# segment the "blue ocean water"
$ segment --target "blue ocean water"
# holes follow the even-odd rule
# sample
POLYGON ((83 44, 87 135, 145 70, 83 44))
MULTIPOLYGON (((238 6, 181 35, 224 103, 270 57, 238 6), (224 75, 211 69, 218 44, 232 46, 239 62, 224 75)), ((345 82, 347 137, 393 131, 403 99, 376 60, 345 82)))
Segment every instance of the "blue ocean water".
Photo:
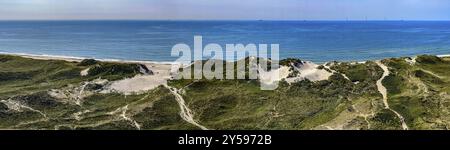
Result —
POLYGON ((198 35, 203 36, 203 44, 214 43, 221 44, 225 49, 225 44, 249 43, 260 44, 280 44, 280 58, 294 57, 317 62, 324 62, 336 60, 343 61, 355 61, 370 60, 390 57, 409 56, 420 54, 450 54, 450 21, 0 21, 0 52, 13 53, 24 53, 42 55, 72 56, 105 59, 164 61, 172 61, 178 58, 169 56, 173 45, 180 43, 185 43, 193 46, 193 36, 198 35))

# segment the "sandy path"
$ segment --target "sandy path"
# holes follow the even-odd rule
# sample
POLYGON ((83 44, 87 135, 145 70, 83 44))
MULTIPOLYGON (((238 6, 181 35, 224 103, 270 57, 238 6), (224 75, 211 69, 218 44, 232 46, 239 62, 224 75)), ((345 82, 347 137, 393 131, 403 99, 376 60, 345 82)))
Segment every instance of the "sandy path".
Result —
POLYGON ((44 118, 48 119, 47 115, 41 111, 34 109, 28 106, 24 105, 19 102, 11 100, 4 100, 0 101, 1 102, 5 104, 10 109, 12 109, 18 111, 22 111, 22 109, 27 109, 31 111, 36 112, 43 116, 44 118))
POLYGON ((209 129, 205 127, 196 122, 194 119, 192 112, 186 105, 183 97, 179 94, 180 92, 178 89, 171 87, 167 85, 165 85, 166 89, 167 87, 175 97, 180 107, 181 112, 180 113, 180 117, 181 115, 182 119, 202 129, 203 130, 207 130, 209 129))
POLYGON ((89 83, 90 82, 85 82, 81 87, 81 88, 76 98, 75 104, 79 106, 81 106, 82 102, 83 96, 82 96, 84 91, 86 87, 89 83))
POLYGON ((328 63, 326 63, 322 66, 325 66, 323 67, 331 71, 332 74, 336 73, 340 74, 346 79, 350 81, 351 81, 346 74, 340 73, 330 68, 331 67, 326 64, 328 63))
POLYGON ((15 128, 25 125, 32 124, 44 121, 48 121, 50 119, 46 114, 41 111, 35 109, 31 107, 24 105, 19 102, 8 99, 10 100, 1 100, 0 102, 5 104, 10 109, 21 112, 23 109, 27 109, 27 110, 39 113, 44 118, 38 118, 40 119, 30 121, 20 122, 18 124, 14 125, 14 129, 15 128))
POLYGON ((126 113, 127 113, 128 109, 128 105, 127 105, 124 107, 123 108, 122 112, 120 116, 125 120, 130 122, 139 130, 141 130, 141 125, 139 124, 134 120, 130 117, 128 117, 126 113))
POLYGON ((435 74, 435 73, 428 70, 422 69, 420 70, 425 71, 423 72, 427 73, 438 78, 442 79, 444 78, 439 75, 435 74))
POLYGON ((380 62, 381 61, 376 61, 377 65, 382 68, 384 72, 383 73, 382 77, 378 80, 376 84, 379 92, 381 93, 383 97, 383 101, 385 108, 391 111, 397 115, 397 116, 400 120, 402 124, 402 128, 405 130, 407 130, 409 129, 407 125, 403 116, 396 111, 390 108, 388 102, 387 91, 386 87, 382 84, 382 82, 385 78, 385 77, 389 76, 390 73, 388 67, 380 62))
POLYGON ((126 121, 130 122, 133 126, 139 130, 141 130, 141 125, 137 123, 137 122, 127 115, 128 107, 130 105, 126 105, 123 107, 117 108, 117 109, 111 112, 105 113, 108 115, 114 115, 118 114, 119 117, 126 121))

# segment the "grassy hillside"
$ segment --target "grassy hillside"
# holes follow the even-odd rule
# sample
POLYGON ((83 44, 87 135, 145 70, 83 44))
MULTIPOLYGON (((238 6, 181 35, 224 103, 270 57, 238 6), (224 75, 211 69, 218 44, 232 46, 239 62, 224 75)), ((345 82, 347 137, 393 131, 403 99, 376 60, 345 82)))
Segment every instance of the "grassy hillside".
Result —
POLYGON ((383 82, 388 88, 391 107, 405 116, 407 124, 415 129, 448 129, 450 119, 449 115, 450 89, 450 62, 448 59, 444 59, 433 56, 424 55, 416 57, 416 62, 412 65, 401 59, 390 59, 385 61, 391 68, 392 75, 383 82))
MULTIPOLYGON (((163 86, 138 94, 126 95, 115 92, 101 92, 108 83, 140 74, 138 64, 109 63, 90 60, 79 62, 70 62, 54 60, 38 60, 14 56, 0 55, 0 129, 124 129, 128 130, 143 129, 157 130, 162 129, 200 129, 185 121, 180 115, 181 110, 175 97, 168 88, 163 86), (90 73, 83 77, 80 72, 88 68, 90 73), (99 82, 103 78, 107 83, 99 82)), ((335 63, 327 70, 334 73, 328 80, 314 82, 307 80, 290 83, 282 81, 278 89, 271 91, 260 91, 260 83, 256 80, 169 80, 168 85, 180 89, 187 107, 191 109, 195 121, 210 129, 292 129, 296 130, 307 129, 366 129, 377 130, 402 129, 400 120, 395 113, 384 108, 382 97, 375 83, 381 78, 383 71, 376 63, 369 61, 365 63, 335 63)), ((382 82, 387 89, 389 107, 402 115, 410 129, 447 129, 449 124, 450 78, 450 59, 424 55, 416 57, 415 62, 406 61, 410 58, 394 58, 381 61, 389 67, 390 74, 382 82)), ((281 64, 286 66, 299 59, 285 59, 281 64)), ((291 76, 295 76, 301 72, 295 72, 291 76)))
MULTIPOLYGON (((117 93, 106 93, 108 94, 97 93, 84 98, 82 104, 78 105, 73 102, 78 98, 70 97, 58 99, 49 95, 48 91, 55 89, 63 89, 67 95, 79 93, 75 89, 80 87, 85 83, 99 78, 106 79, 110 81, 131 77, 140 73, 136 64, 103 63, 103 62, 86 63, 85 61, 79 63, 53 60, 37 60, 13 56, 0 55, 0 100, 4 101, 0 105, 0 128, 7 129, 136 129, 136 127, 130 125, 129 121, 123 120, 121 108, 129 105, 125 116, 134 115, 134 119, 141 124, 143 129, 190 129, 194 127, 184 122, 178 115, 179 108, 174 98, 165 88, 161 87, 144 94, 127 96, 117 93), (88 76, 81 76, 79 72, 91 66, 88 76), (10 104, 15 103, 16 110, 9 108, 6 104, 10 104), (118 112, 110 113, 119 110, 118 112)), ((93 86, 93 88, 102 88, 93 86)))

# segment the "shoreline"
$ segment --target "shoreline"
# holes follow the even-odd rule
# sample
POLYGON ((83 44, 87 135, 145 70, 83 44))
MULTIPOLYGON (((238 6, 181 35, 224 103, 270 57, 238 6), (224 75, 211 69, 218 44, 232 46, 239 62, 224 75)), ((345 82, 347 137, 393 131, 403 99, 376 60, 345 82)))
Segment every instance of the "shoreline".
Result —
MULTIPOLYGON (((135 60, 131 60, 111 59, 101 59, 86 57, 69 56, 57 55, 38 54, 18 53, 0 52, 0 55, 5 55, 16 56, 33 59, 42 60, 59 60, 71 62, 80 62, 85 59, 92 59, 103 62, 122 63, 138 63, 143 64, 162 65, 169 65, 180 64, 176 62, 164 61, 155 61, 135 60)), ((371 60, 367 60, 363 61, 337 61, 340 62, 349 62, 364 63, 368 61, 373 61, 371 60)), ((433 55, 442 58, 446 57, 450 57, 450 54, 442 54, 438 55, 433 55)), ((315 63, 318 64, 326 64, 330 62, 332 61, 321 63, 315 63)), ((414 56, 401 56, 404 57, 416 57, 414 56)), ((387 59, 389 58, 384 58, 387 59)), ((307 61, 309 60, 304 60, 307 61)), ((375 61, 377 60, 372 60, 375 61)))
POLYGON ((450 54, 443 54, 441 55, 436 55, 436 56, 441 58, 446 57, 450 57, 450 54))
POLYGON ((27 58, 42 60, 60 60, 72 62, 80 62, 85 59, 92 59, 103 62, 123 63, 134 63, 151 64, 166 65, 170 65, 174 64, 174 62, 164 61, 149 61, 131 60, 111 59, 101 59, 86 57, 68 56, 56 55, 38 54, 18 53, 0 52, 0 55, 4 55, 17 56, 27 58))

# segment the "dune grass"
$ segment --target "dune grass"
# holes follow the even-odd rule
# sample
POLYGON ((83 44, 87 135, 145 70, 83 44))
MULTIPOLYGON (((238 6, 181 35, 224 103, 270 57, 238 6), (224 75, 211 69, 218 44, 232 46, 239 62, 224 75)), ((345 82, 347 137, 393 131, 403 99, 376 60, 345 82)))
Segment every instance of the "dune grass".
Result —
MULTIPOLYGON (((286 130, 317 129, 323 126, 342 127, 352 129, 369 129, 382 130, 401 129, 401 124, 397 116, 383 107, 381 94, 377 91, 376 82, 384 71, 373 62, 369 61, 365 63, 338 63, 330 68, 337 72, 327 80, 313 82, 306 80, 293 83, 281 82, 278 89, 271 91, 261 91, 259 80, 208 80, 204 79, 196 80, 186 79, 169 81, 169 85, 182 90, 181 94, 194 115, 194 119, 202 125, 212 129, 236 129, 240 130, 257 129, 269 130, 274 129, 286 130), (368 115, 366 119, 360 115, 368 115), (342 124, 342 120, 346 120, 346 124, 342 124), (348 76, 349 81, 343 75, 348 76)), ((117 93, 95 93, 84 98, 80 105, 50 96, 48 91, 52 89, 68 89, 68 87, 80 87, 85 82, 100 78, 112 81, 134 76, 140 73, 138 64, 100 62, 93 60, 85 60, 81 62, 71 62, 55 60, 39 60, 7 55, 0 55, 0 100, 18 102, 33 109, 22 108, 18 111, 9 109, 5 103, 0 103, 0 129, 117 129, 136 130, 135 121, 141 129, 160 130, 199 129, 180 118, 180 108, 175 98, 168 89, 162 86, 140 94, 128 95, 117 93), (81 76, 80 71, 90 68, 87 76, 81 76), (124 115, 133 121, 125 119, 124 115)), ((403 116, 410 129, 447 129, 450 119, 450 72, 450 59, 426 55, 418 56, 416 64, 410 64, 403 58, 395 58, 382 60, 389 68, 391 74, 383 80, 383 85, 387 88, 389 105, 403 116)), ((288 59, 281 61, 282 66, 302 62, 298 59, 288 59)), ((97 90, 103 87, 87 87, 87 90, 97 90)), ((249 62, 248 58, 240 61, 249 62)))

